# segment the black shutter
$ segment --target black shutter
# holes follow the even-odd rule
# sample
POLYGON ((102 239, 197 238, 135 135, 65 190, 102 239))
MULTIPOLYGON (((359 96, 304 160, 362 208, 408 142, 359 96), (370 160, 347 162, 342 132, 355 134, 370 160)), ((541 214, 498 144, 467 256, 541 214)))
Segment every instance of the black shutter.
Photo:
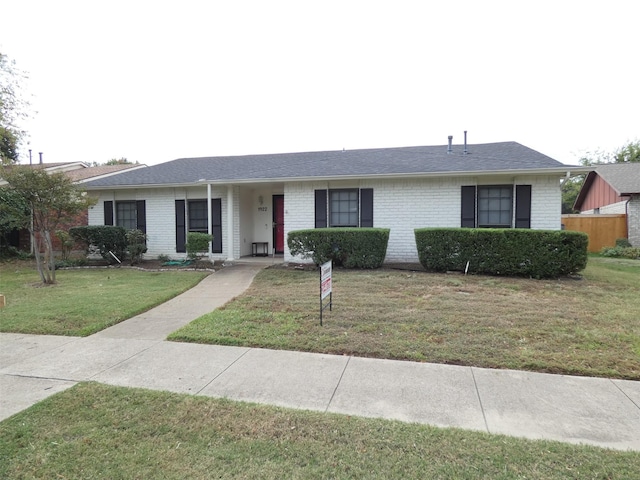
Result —
POLYGON ((327 228, 327 190, 315 190, 315 228, 327 228))
POLYGON ((176 232, 176 253, 182 253, 186 252, 186 243, 185 204, 185 200, 175 200, 175 210, 176 232))
POLYGON ((221 199, 212 199, 211 202, 212 233, 213 237, 212 246, 212 253, 222 253, 222 224, 221 203, 221 199))
POLYGON ((461 209, 461 227, 466 228, 475 228, 476 224, 476 220, 475 216, 476 210, 476 186, 462 186, 461 209))
POLYGON ((136 228, 146 234, 146 215, 145 200, 136 201, 136 206, 137 212, 136 221, 137 223, 136 228))
POLYGON ((531 228, 531 197, 532 189, 531 185, 516 185, 515 215, 515 228, 531 228))
POLYGON ((373 189, 367 188, 369 189, 360 189, 360 227, 373 227, 373 189))
POLYGON ((105 201, 104 204, 104 225, 109 225, 113 226, 114 224, 114 218, 113 201, 105 201))

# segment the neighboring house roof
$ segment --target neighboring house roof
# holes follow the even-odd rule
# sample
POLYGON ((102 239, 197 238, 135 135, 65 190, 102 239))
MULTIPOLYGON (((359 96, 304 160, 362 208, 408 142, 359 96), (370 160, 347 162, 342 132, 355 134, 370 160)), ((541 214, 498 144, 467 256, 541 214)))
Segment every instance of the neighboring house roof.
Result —
POLYGON ((589 192, 597 177, 599 177, 603 180, 612 188, 613 188, 618 196, 627 196, 635 194, 640 194, 640 163, 636 162, 631 162, 627 163, 619 163, 605 164, 594 166, 595 170, 589 172, 583 184, 574 204, 575 209, 580 210, 589 192))
MULTIPOLYGON (((14 166, 22 167, 27 166, 34 169, 41 170, 45 170, 50 173, 63 173, 75 183, 82 183, 91 180, 104 177, 125 171, 146 167, 146 165, 136 164, 101 165, 91 167, 82 162, 53 162, 51 163, 42 163, 26 165, 9 165, 5 167, 10 169, 14 166)), ((7 183, 0 179, 0 184, 7 183)))
POLYGON ((599 175, 616 190, 617 194, 622 196, 640 193, 640 163, 637 162, 619 163, 596 166, 595 174, 599 175))
POLYGON ((85 168, 66 172, 66 174, 72 181, 81 183, 93 179, 122 172, 128 170, 146 167, 146 165, 134 164, 118 164, 116 165, 103 165, 85 168))
MULTIPOLYGON (((30 167, 36 169, 59 170, 70 169, 74 169, 85 168, 87 165, 82 162, 50 162, 48 163, 41 163, 29 164, 30 167)), ((18 164, 18 166, 28 166, 26 165, 18 164)))
POLYGON ((467 145, 468 154, 463 153, 463 145, 454 145, 452 154, 447 152, 447 145, 293 153, 218 157, 184 158, 85 183, 88 189, 99 189, 136 186, 185 185, 201 182, 218 183, 229 183, 307 180, 350 178, 409 176, 427 176, 502 173, 539 173, 543 170, 556 173, 565 172, 571 168, 545 155, 515 142, 467 145))

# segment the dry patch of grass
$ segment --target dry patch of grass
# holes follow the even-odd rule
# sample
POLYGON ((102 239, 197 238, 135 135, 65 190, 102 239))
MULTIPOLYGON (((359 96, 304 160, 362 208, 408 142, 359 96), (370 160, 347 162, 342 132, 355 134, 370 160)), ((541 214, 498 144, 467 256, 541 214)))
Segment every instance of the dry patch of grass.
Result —
POLYGON ((515 478, 542 479, 565 478, 596 478, 619 479, 636 478, 640 467, 640 454, 546 441, 533 441, 452 429, 444 429, 392 421, 299 411, 193 396, 92 384, 80 384, 2 422, 0 433, 0 478, 258 478, 262 479, 317 478, 371 479, 376 478, 515 478))
POLYGON ((633 379, 640 378, 640 263, 612 262, 593 257, 583 279, 535 280, 381 269, 371 271, 335 270, 333 280, 334 302, 332 311, 325 310, 324 326, 319 326, 319 272, 268 268, 258 275, 249 290, 226 306, 195 321, 171 335, 173 340, 248 346, 487 367, 532 370, 545 372, 633 379))

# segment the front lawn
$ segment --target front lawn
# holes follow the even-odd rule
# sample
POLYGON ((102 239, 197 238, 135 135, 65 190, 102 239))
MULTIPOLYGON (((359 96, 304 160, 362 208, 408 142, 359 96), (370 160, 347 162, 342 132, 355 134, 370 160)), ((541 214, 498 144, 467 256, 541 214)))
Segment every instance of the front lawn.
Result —
POLYGON ((0 263, 0 292, 6 297, 6 306, 0 309, 0 332, 81 336, 89 335, 143 312, 168 300, 196 285, 207 274, 193 271, 154 272, 125 268, 87 268, 56 271, 57 285, 42 286, 36 268, 28 262, 13 261, 0 263))
POLYGON ((172 334, 170 340, 270 348, 465 365, 640 380, 640 261, 591 257, 582 279, 536 280, 454 274, 437 274, 389 269, 371 270, 333 270, 333 311, 325 310, 323 327, 319 325, 319 272, 274 268, 260 271, 249 290, 222 308, 200 318, 172 334))
POLYGON ((546 441, 534 441, 455 429, 445 429, 393 421, 284 409, 195 396, 115 387, 88 383, 79 385, 53 396, 2 422, 0 430, 0 478, 145 478, 149 479, 224 478, 288 479, 292 478, 379 479, 420 478, 508 479, 515 478, 540 479, 570 478, 577 479, 636 479, 640 470, 640 454, 546 441))

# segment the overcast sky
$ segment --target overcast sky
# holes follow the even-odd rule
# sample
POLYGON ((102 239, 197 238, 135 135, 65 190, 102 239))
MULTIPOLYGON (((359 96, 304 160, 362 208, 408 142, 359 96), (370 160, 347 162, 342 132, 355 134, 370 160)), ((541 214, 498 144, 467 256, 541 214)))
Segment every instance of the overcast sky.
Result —
POLYGON ((44 153, 45 162, 73 161, 100 162, 122 157, 148 165, 185 157, 446 144, 449 134, 460 144, 467 129, 469 143, 516 141, 568 164, 577 164, 580 155, 597 149, 611 151, 640 136, 640 40, 638 36, 640 1, 537 0, 533 1, 348 1, 189 1, 111 0, 107 2, 56 0, 3 0, 1 10, 0 49, 30 75, 24 91, 31 96, 33 118, 24 124, 31 137, 23 149, 22 163, 28 163, 28 149, 44 153))

